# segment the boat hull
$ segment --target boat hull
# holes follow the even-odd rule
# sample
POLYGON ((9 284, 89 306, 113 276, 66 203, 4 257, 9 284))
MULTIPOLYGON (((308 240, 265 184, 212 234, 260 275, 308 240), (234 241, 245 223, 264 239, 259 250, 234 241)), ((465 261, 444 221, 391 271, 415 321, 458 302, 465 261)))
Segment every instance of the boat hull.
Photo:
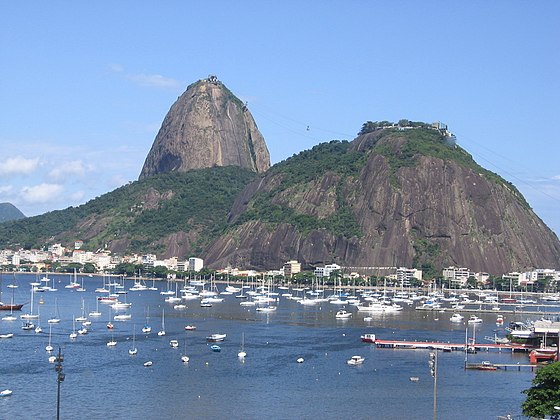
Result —
POLYGON ((24 305, 25 304, 3 304, 1 305, 0 306, 0 310, 5 311, 20 311, 24 305))

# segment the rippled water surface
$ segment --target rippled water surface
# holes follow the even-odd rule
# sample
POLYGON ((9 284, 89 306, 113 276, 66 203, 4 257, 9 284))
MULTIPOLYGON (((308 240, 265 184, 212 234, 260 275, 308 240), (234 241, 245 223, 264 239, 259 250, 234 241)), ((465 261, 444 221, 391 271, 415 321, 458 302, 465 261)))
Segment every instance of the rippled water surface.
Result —
MULTIPOLYGON (((256 312, 254 307, 242 307, 234 296, 224 296, 225 300, 208 308, 201 308, 198 301, 187 301, 185 310, 175 310, 158 291, 130 291, 125 299, 132 304, 130 321, 116 322, 112 333, 105 326, 114 313, 107 305, 98 305, 102 315, 93 320, 90 333, 71 342, 72 317, 82 315, 82 300, 86 314, 96 309, 96 289, 102 285, 102 278, 84 278, 85 293, 66 289, 69 277, 52 275, 57 292, 35 293, 35 314, 39 307, 43 334, 21 330, 21 321, 0 321, 0 333, 14 332, 14 338, 1 340, 0 389, 12 389, 13 396, 0 399, 0 418, 47 419, 56 417, 57 387, 56 374, 45 349, 49 339, 48 319, 58 312, 62 321, 52 327, 52 344, 62 349, 66 379, 61 385, 61 418, 113 419, 156 418, 303 419, 381 418, 388 419, 424 419, 433 417, 434 385, 428 366, 429 350, 402 350, 380 349, 360 341, 360 335, 368 332, 387 339, 431 340, 464 343, 466 325, 449 323, 450 314, 421 312, 408 307, 400 313, 376 316, 368 323, 352 306, 353 318, 343 321, 334 319, 337 306, 329 303, 308 307, 282 297, 277 301, 278 310, 269 314, 256 312), (227 333, 219 353, 211 351, 205 337, 213 333, 227 333), (345 361, 354 355, 363 355, 366 361, 360 366, 348 366, 345 361), (243 337, 247 356, 243 363, 237 358, 243 337), (138 355, 129 356, 134 328, 138 355), (166 336, 158 337, 164 308, 166 336), (142 335, 141 330, 148 321, 153 333, 142 335), (197 331, 184 331, 184 325, 195 324, 197 331), (190 358, 189 364, 182 364, 180 357, 186 353, 190 358), (169 345, 171 338, 180 342, 178 349, 169 345), (105 345, 112 339, 118 342, 114 349, 105 345), (154 363, 150 368, 142 366, 148 359, 154 363), (419 377, 418 382, 411 382, 409 377, 419 377), (295 362, 302 356, 304 363, 295 362)), ((440 419, 492 419, 509 413, 518 414, 524 397, 521 391, 529 387, 534 374, 529 369, 490 372, 463 370, 465 355, 461 351, 438 354, 437 414, 440 419)), ((527 355, 493 351, 469 356, 471 361, 489 360, 496 363, 528 363, 527 355)), ((17 302, 29 302, 31 298, 29 282, 36 281, 35 275, 18 275, 15 297, 17 302)), ((503 335, 503 329, 496 331, 495 314, 483 314, 484 323, 476 328, 477 342, 497 332, 503 335)), ((3 301, 9 302, 12 291, 5 286, 13 280, 3 275, 3 301)), ((160 290, 167 289, 167 282, 155 282, 160 290)), ((27 303, 23 312, 30 311, 27 303)))

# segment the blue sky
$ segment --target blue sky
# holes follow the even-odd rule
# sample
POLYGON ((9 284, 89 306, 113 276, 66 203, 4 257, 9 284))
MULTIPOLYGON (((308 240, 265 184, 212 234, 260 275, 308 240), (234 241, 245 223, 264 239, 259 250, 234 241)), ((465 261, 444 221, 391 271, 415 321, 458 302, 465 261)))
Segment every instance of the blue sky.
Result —
POLYGON ((560 1, 310 1, 163 1, 27 2, 5 1, 0 3, 0 52, 2 72, 0 92, 0 202, 11 202, 29 216, 84 203, 137 178, 163 119, 172 104, 188 85, 213 73, 247 104, 267 142, 273 164, 324 141, 353 138, 366 120, 444 121, 457 136, 458 142, 482 165, 516 185, 537 213, 558 235, 560 228, 560 166, 556 124, 560 121, 560 55, 557 48, 560 37, 560 1))

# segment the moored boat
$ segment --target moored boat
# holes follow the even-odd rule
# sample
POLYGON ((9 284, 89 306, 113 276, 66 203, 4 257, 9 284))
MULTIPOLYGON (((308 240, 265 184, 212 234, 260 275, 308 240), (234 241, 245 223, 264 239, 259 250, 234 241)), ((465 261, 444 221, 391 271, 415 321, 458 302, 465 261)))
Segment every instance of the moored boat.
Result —
POLYGON ((455 313, 450 317, 450 321, 453 322, 459 323, 463 321, 464 317, 460 314, 459 313, 455 313))
POLYGON ((350 365, 359 365, 363 363, 365 359, 364 357, 357 355, 353 356, 347 360, 347 364, 350 365))
POLYGON ((483 320, 475 315, 471 315, 468 321, 469 324, 478 324, 483 322, 483 320))
POLYGON ((337 311, 335 317, 337 319, 347 319, 352 317, 352 313, 342 309, 342 310, 337 311))
POLYGON ((206 340, 209 342, 217 342, 224 341, 226 337, 226 334, 222 334, 214 333, 216 334, 211 334, 211 335, 206 337, 206 340))

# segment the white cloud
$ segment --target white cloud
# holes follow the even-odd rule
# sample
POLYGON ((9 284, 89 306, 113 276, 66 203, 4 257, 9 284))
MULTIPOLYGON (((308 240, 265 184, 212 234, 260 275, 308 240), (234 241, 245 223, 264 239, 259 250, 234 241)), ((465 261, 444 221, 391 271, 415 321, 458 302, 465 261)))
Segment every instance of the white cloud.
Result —
POLYGON ((19 156, 13 158, 9 158, 2 162, 0 162, 0 176, 7 175, 27 175, 35 171, 39 165, 39 158, 29 159, 19 156))
POLYGON ((0 186, 0 194, 8 194, 13 190, 13 186, 11 185, 6 185, 4 186, 0 186))
POLYGON ((560 180, 560 175, 555 175, 557 176, 553 176, 552 179, 553 180, 560 180))
POLYGON ((142 86, 153 87, 167 89, 179 89, 183 87, 184 83, 178 80, 160 75, 161 74, 156 74, 134 73, 126 72, 124 66, 116 63, 110 65, 109 68, 112 72, 124 75, 125 78, 142 86))
POLYGON ((92 165, 85 165, 82 161, 78 160, 61 164, 49 172, 49 176, 56 181, 61 180, 68 176, 74 177, 72 176, 83 177, 87 171, 92 170, 92 165))
POLYGON ((51 201, 55 201, 58 197, 63 191, 63 186, 59 184, 50 184, 44 183, 35 186, 27 187, 22 188, 20 193, 21 197, 25 202, 30 203, 46 203, 51 201))
POLYGON ((157 74, 141 74, 127 74, 126 77, 127 79, 137 83, 142 86, 155 87, 160 88, 173 89, 178 89, 183 85, 180 81, 157 74))

